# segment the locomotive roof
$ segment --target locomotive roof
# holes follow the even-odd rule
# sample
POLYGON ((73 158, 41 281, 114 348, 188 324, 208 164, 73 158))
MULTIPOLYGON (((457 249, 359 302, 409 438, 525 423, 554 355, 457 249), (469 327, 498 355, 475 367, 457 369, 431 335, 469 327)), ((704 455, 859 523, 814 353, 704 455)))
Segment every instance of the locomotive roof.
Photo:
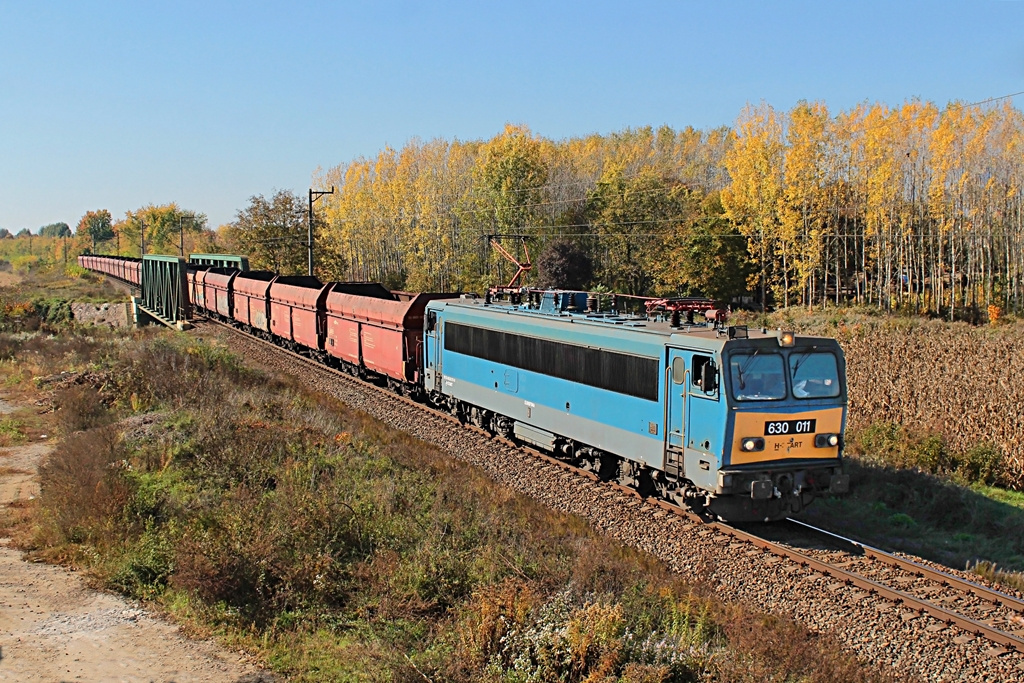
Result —
MULTIPOLYGON (((668 319, 662 316, 652 318, 603 312, 594 313, 565 311, 555 313, 543 312, 525 305, 512 305, 507 302, 487 302, 483 299, 464 296, 457 300, 453 299, 430 302, 428 309, 449 309, 452 313, 459 312, 469 318, 480 317, 495 322, 504 320, 515 328, 523 328, 523 332, 530 333, 526 328, 558 330, 576 337, 639 342, 643 347, 669 345, 719 351, 730 341, 730 346, 760 346, 759 340, 770 340, 777 343, 779 331, 747 328, 745 338, 731 338, 728 326, 715 327, 712 323, 683 324, 674 328, 668 319)), ((836 345, 833 339, 800 335, 797 342, 830 345, 836 345)), ((643 352, 640 347, 635 352, 643 352)))

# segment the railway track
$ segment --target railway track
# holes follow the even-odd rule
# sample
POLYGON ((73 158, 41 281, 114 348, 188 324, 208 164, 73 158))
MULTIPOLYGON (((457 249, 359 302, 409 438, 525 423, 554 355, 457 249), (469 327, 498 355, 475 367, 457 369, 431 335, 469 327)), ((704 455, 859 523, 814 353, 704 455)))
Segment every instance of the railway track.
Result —
POLYGON ((1024 652, 1024 601, 948 572, 939 571, 925 564, 876 548, 790 518, 788 523, 819 537, 837 548, 833 551, 801 550, 788 543, 767 539, 768 534, 748 531, 718 523, 723 533, 743 540, 770 553, 787 558, 861 591, 860 597, 876 596, 921 615, 929 615, 941 624, 957 627, 965 632, 964 637, 971 635, 982 637, 997 645, 990 654, 997 656, 1009 650, 1024 652))
MULTIPOLYGON (((276 354, 298 361, 315 371, 390 404, 403 404, 421 416, 412 423, 425 425, 436 419, 486 438, 492 444, 543 462, 539 470, 551 473, 561 471, 607 498, 612 495, 617 503, 635 510, 656 509, 655 518, 667 514, 681 519, 686 530, 694 531, 706 543, 717 543, 750 558, 767 555, 789 562, 788 573, 804 572, 825 579, 824 587, 834 595, 843 594, 842 604, 865 606, 893 617, 893 624, 904 625, 922 618, 928 618, 924 632, 972 650, 976 659, 986 659, 1002 664, 1009 656, 1008 667, 997 665, 994 669, 1020 672, 1009 678, 988 675, 957 677, 963 680, 1012 680, 1024 675, 1024 600, 934 568, 791 519, 787 522, 794 531, 786 538, 773 540, 767 528, 752 530, 709 520, 665 501, 641 498, 634 490, 615 484, 598 482, 595 475, 549 455, 493 435, 425 405, 322 364, 306 356, 256 338, 219 321, 211 320, 207 322, 276 354), (794 542, 797 531, 806 538, 794 542), (980 648, 977 639, 981 639, 988 644, 980 648), (807 535, 817 539, 808 544, 807 535), (954 629, 959 635, 949 637, 954 629)), ((786 525, 773 525, 776 531, 786 525)), ((948 680, 944 675, 934 680, 948 680)))

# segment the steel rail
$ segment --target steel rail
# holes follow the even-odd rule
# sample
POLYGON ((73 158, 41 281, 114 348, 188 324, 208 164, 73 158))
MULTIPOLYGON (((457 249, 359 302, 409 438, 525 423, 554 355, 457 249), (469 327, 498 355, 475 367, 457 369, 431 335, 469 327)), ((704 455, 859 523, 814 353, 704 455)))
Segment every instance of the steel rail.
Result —
MULTIPOLYGON (((710 521, 684 508, 660 499, 644 498, 635 490, 613 482, 605 482, 613 488, 639 499, 649 505, 655 506, 712 529, 727 537, 745 542, 779 557, 792 560, 820 574, 834 578, 898 605, 902 604, 917 613, 927 615, 947 625, 953 625, 968 633, 981 637, 1015 651, 1024 652, 1024 639, 916 597, 797 551, 718 521, 710 521)), ((247 339, 256 341, 313 367, 341 378, 358 387, 375 390, 381 394, 471 430, 502 444, 527 453, 561 469, 575 473, 593 481, 599 481, 597 475, 541 452, 495 435, 471 424, 462 422, 452 415, 435 409, 326 365, 314 359, 245 332, 219 320, 206 317, 208 321, 225 328, 247 339)), ((1015 599, 992 591, 1004 601, 1015 599)))
POLYGON ((1024 614, 1024 601, 973 582, 882 550, 869 545, 814 526, 796 519, 788 518, 789 522, 802 526, 810 530, 842 541, 862 550, 866 557, 909 572, 922 578, 926 578, 943 586, 955 589, 972 595, 988 603, 1024 614))
POLYGON ((846 585, 852 585, 897 604, 902 604, 921 614, 926 614, 948 625, 955 625, 965 631, 980 636, 1011 649, 1024 652, 1024 639, 921 599, 911 594, 897 590, 834 565, 720 522, 711 522, 710 525, 728 536, 745 541, 776 555, 791 559, 820 573, 843 581, 846 585))

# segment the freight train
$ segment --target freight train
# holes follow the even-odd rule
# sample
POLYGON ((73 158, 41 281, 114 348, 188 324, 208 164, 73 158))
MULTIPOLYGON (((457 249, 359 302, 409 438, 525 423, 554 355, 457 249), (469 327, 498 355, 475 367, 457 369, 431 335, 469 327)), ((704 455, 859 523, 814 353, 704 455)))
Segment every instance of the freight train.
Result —
MULTIPOLYGON (((190 266, 187 275, 188 295, 194 310, 358 377, 382 384, 495 434, 535 447, 609 480, 730 521, 774 521, 800 511, 817 497, 845 493, 850 485, 841 460, 848 407, 844 355, 836 340, 725 324, 723 312, 693 300, 653 300, 644 315, 625 314, 616 304, 602 312, 598 296, 568 291, 517 291, 495 296, 393 292, 376 283, 332 282, 229 268, 190 266)), ((131 281, 130 266, 120 258, 80 256, 81 266, 131 281)))

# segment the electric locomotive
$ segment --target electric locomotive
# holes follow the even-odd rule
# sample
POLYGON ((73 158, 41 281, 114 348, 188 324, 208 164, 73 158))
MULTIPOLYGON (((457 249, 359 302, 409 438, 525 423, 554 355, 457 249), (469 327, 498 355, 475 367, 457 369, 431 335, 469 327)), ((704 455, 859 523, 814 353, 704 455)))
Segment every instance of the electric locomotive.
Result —
POLYGON ((423 352, 424 390, 433 404, 483 428, 543 449, 597 474, 602 480, 615 481, 734 521, 775 520, 800 511, 817 496, 846 493, 850 481, 842 468, 843 434, 847 412, 845 360, 836 340, 724 325, 721 320, 704 323, 683 322, 679 315, 651 317, 598 311, 586 293, 554 291, 503 301, 467 297, 429 302, 426 308, 423 352))

